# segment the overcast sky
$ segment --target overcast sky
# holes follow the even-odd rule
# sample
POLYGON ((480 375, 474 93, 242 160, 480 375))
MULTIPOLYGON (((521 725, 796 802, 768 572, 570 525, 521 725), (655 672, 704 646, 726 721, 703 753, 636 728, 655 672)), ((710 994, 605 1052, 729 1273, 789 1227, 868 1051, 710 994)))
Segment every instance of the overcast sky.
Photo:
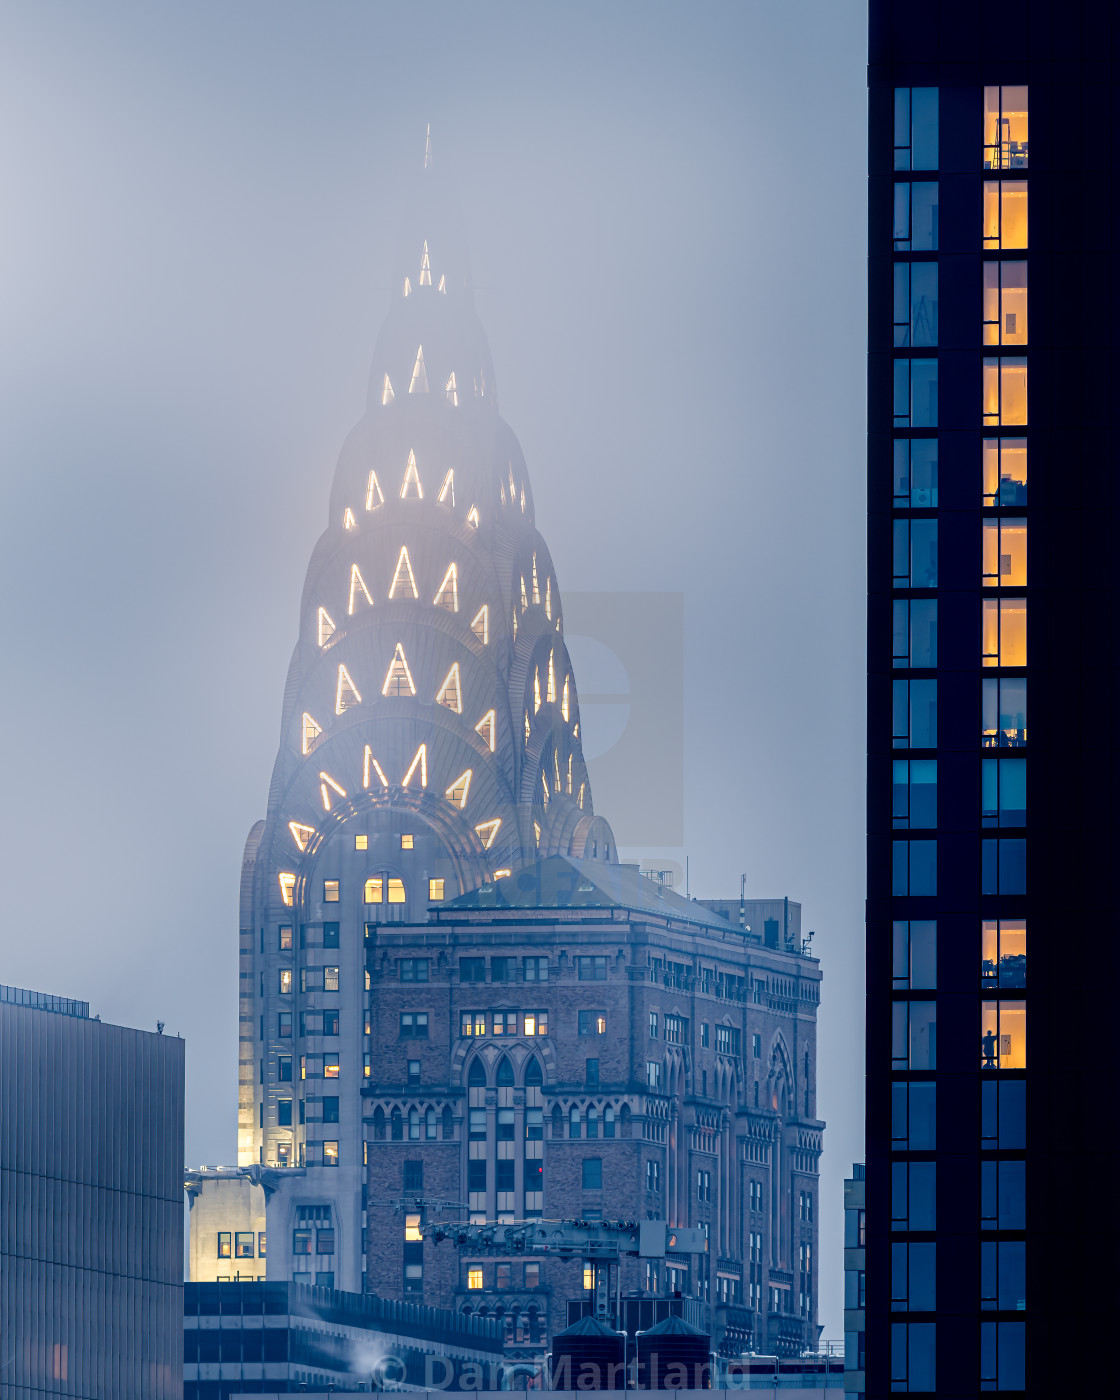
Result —
MULTIPOLYGON (((820 1312, 827 1338, 842 1336, 841 1180, 862 1153, 865 7, 859 0, 741 0, 737 3, 229 3, 167 5, 8 0, 0 17, 0 418, 5 908, 0 981, 88 999, 104 1019, 180 1032, 188 1039, 188 1162, 236 1160, 237 882, 244 837, 264 811, 305 567, 326 518, 329 483, 344 436, 362 413, 371 349, 388 302, 399 202, 431 121, 436 157, 455 172, 504 416, 522 441, 542 530, 575 616, 606 612, 578 594, 683 593, 684 839, 635 845, 617 762, 596 787, 596 804, 613 823, 625 858, 688 864, 693 895, 737 896, 742 871, 752 894, 800 899, 823 969, 818 1108, 825 1119, 820 1312)), ((607 644, 571 640, 581 691, 621 694, 634 713, 653 704, 658 664, 680 669, 672 631, 633 625, 646 659, 620 671, 607 644)), ((585 714, 588 747, 622 753, 618 704, 585 714)), ((633 758, 635 792, 658 766, 659 747, 643 743, 633 758)), ((681 807, 670 771, 665 802, 681 807)))

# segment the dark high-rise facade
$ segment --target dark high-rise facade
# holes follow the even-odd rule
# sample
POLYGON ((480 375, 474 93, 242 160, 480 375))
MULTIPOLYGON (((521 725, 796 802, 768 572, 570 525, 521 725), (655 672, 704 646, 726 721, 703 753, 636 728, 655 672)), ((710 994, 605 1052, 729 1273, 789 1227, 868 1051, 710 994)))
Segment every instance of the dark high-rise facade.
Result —
POLYGON ((1085 1394, 1099 1383, 1092 1347, 1115 1315, 1116 1224, 1107 1199, 1115 1128, 1107 1109, 1115 1054, 1109 1014, 1095 1005, 1094 989, 1115 984, 1117 955, 1100 896, 1115 855, 1116 741, 1094 719, 1116 684, 1114 386, 1117 379, 1114 192, 1100 146, 1116 126, 1117 17, 1106 3, 997 5, 873 0, 870 7, 868 490, 869 499, 866 1306, 848 1312, 849 1357, 867 1357, 849 1385, 870 1397, 910 1390, 964 1397, 988 1390, 1085 1394))

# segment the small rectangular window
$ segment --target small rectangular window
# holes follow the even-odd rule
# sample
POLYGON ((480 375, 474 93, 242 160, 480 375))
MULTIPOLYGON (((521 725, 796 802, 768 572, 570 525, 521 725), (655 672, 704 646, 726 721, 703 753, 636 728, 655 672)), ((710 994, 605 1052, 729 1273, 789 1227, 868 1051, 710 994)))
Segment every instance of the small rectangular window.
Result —
POLYGON ((291 1038, 293 1024, 291 1012, 280 1012, 278 1015, 278 1037, 283 1038, 291 1038))
POLYGON ((467 1273, 467 1286, 469 1290, 481 1290, 483 1287, 483 1269, 481 1265, 469 1267, 467 1273))
POLYGON ((339 1143, 335 1140, 326 1140, 322 1142, 322 1162, 325 1167, 337 1167, 339 1164, 339 1143))
POLYGON ((1025 1069, 1027 1065, 1026 1054, 1026 1001, 999 1000, 982 1002, 980 1061, 981 1069, 988 1070, 1025 1069))
POLYGON ((986 506, 1023 507, 1027 505, 1027 440, 1023 438, 992 438, 983 439, 983 468, 982 503, 986 506))
POLYGON ((983 363, 982 395, 983 426, 1012 426, 1025 425, 1028 421, 1027 361, 1025 357, 1004 357, 1000 358, 984 358, 983 363))
POLYGON ((936 986, 936 961, 937 925, 935 920, 913 920, 893 922, 893 988, 899 989, 933 990, 936 986))
POLYGON ((279 1082, 292 1082, 292 1055, 280 1055, 277 1060, 278 1072, 277 1077, 279 1082))
POLYGON ((990 748, 1002 747, 1019 748, 1027 744, 1027 679, 1023 677, 989 677, 982 680, 982 719, 981 742, 983 747, 990 748))
POLYGON ((266 1232, 258 1232, 257 1241, 257 1252, 258 1258, 266 1258, 266 1232))
POLYGON ((400 1017, 400 1038, 428 1038, 428 1012, 401 1012, 400 1017))
POLYGON ((401 851, 414 849, 414 838, 413 834, 401 834, 400 839, 400 847, 401 851))
POLYGON ((582 1164, 582 1190, 602 1190, 602 1158, 584 1158, 582 1164))
POLYGON ((893 445, 894 474, 893 503, 896 508, 932 508, 938 506, 938 443, 936 438, 898 438, 893 445))
POLYGON ((982 921, 981 989, 985 990, 996 988, 1026 988, 1026 919, 989 919, 982 921))
POLYGON ((339 881, 336 879, 324 881, 324 902, 339 902, 339 881))
POLYGON ((607 960, 605 956, 581 956, 576 958, 578 980, 607 980, 607 960))
POLYGON ((524 1011, 522 1019, 522 1032, 526 1037, 548 1035, 548 1010, 524 1011))
POLYGON ((937 680, 911 680, 897 679, 892 682, 892 743, 895 748, 931 749, 937 747, 937 680))
POLYGON ((485 983, 485 958, 479 957, 467 957, 459 959, 459 975, 461 983, 485 983))
MULTIPOLYGON (((710 1030, 709 1023, 705 1022, 701 1022, 700 1029, 700 1042, 702 1048, 709 1048, 710 1038, 710 1030)), ((605 1029, 605 1018, 604 1020, 604 1031, 605 1029)))
POLYGON ((354 842, 354 850, 365 851, 368 849, 368 835, 355 835, 354 842))
POLYGON ((323 948, 337 948, 340 946, 339 939, 339 934, 340 926, 338 922, 329 922, 323 924, 323 948))
POLYGON ((895 1150, 926 1151, 936 1149, 936 1088, 933 1082, 903 1081, 892 1083, 892 1145, 895 1150))
POLYGON ((936 262, 899 262, 894 264, 894 334, 893 343, 896 348, 926 348, 938 345, 938 266, 936 262))
POLYGON ((228 1258, 232 1257, 232 1236, 231 1232, 218 1232, 217 1237, 217 1258, 228 1258))
POLYGON ((293 1116, 291 1099, 277 1099, 277 1124, 281 1127, 288 1127, 292 1126, 293 1116))
POLYGON ((340 1070, 338 1052, 326 1052, 323 1057, 323 1077, 330 1079, 338 1079, 340 1070))
POLYGON ((892 894, 898 896, 932 896, 937 894, 937 842, 933 840, 898 841, 893 842, 892 859, 892 894))
POLYGON ((938 426, 938 360, 901 358, 894 362, 894 399, 893 418, 895 427, 933 428, 938 426))
POLYGON ((292 969, 280 969, 279 974, 279 993, 283 995, 292 993, 292 969))
POLYGON ((896 828, 932 828, 937 826, 937 760, 916 760, 900 759, 892 762, 892 825, 896 828))
POLYGON ((601 1035, 606 1033, 607 1020, 605 1011, 597 1010, 579 1010, 577 1014, 577 1028, 579 1036, 601 1035))
POLYGON ((542 982, 548 980, 548 956, 523 957, 523 978, 525 982, 534 981, 542 982))
POLYGON ((327 992, 339 992, 339 968, 336 966, 328 966, 323 968, 323 989, 327 992))
POLYGON ((1026 1391, 1025 1345, 1026 1323, 1021 1321, 985 1321, 980 1324, 980 1387, 981 1391, 996 1390, 1026 1391))
POLYGON ((899 181, 894 188, 893 251, 936 251, 938 247, 938 183, 933 181, 899 181))
POLYGON ((981 1162, 981 1228, 987 1230, 1025 1230, 1025 1177, 1026 1163, 1022 1161, 1001 1161, 987 1160, 981 1162))
POLYGON ((980 1306, 982 1310, 1026 1311, 1026 1242, 981 1241, 981 1269, 980 1306))
POLYGON ((930 669, 937 667, 937 600, 932 598, 895 599, 893 603, 893 664, 895 668, 930 669))
POLYGON ((420 982, 425 983, 429 981, 430 960, 425 958, 398 959, 399 981, 404 982, 420 982))
POLYGON ((278 946, 281 951, 290 951, 293 947, 293 926, 279 926, 279 933, 278 946))
POLYGON ((982 666, 987 667, 1022 667, 1027 665, 1027 599, 1010 597, 982 599, 982 666))
POLYGON ((985 181, 983 188, 983 248, 992 250, 1011 249, 1026 249, 1028 245, 1028 186, 1026 181, 1005 180, 1001 181, 985 181))
POLYGON ((250 1231, 248 1232, 235 1232, 235 1258, 242 1259, 254 1259, 255 1233, 250 1231))
POLYGON ((387 902, 390 904, 402 904, 406 902, 406 896, 404 884, 401 879, 390 877, 387 883, 387 902))
POLYGON ((938 521, 934 518, 896 518, 893 523, 893 587, 936 588, 938 584, 938 521))
POLYGON ((429 878, 429 902, 436 902, 443 901, 445 897, 445 882, 443 878, 429 878))
POLYGON ((938 163, 938 89, 934 87, 897 87, 895 91, 894 122, 894 170, 937 170, 938 163))
POLYGON ((984 90, 983 147, 983 168, 988 171, 1023 169, 1028 167, 1029 143, 1028 120, 1028 88, 1024 85, 1008 86, 987 86, 984 90))
POLYGON ((507 983, 513 981, 515 964, 513 958, 505 956, 491 957, 491 981, 497 983, 507 983))
POLYGON ((892 1311, 909 1311, 930 1312, 936 1308, 936 1247, 935 1243, 897 1242, 892 1244, 892 1311))
POLYGON ((407 1080, 409 1087, 418 1087, 421 1081, 421 1062, 418 1060, 409 1060, 407 1063, 407 1080))

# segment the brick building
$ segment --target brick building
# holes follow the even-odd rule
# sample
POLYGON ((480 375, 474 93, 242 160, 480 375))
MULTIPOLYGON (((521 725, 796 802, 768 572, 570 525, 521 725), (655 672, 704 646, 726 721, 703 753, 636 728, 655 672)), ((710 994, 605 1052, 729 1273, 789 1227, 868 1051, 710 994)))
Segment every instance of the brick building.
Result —
POLYGON ((623 1262, 621 1289, 626 1295, 680 1293, 711 1305, 712 1331, 725 1350, 793 1351, 816 1342, 817 1175, 823 1125, 816 1116, 815 1041, 820 965, 792 944, 767 948, 760 931, 745 933, 702 905, 659 889, 634 868, 557 856, 439 907, 424 925, 370 925, 366 935, 371 1071, 363 1092, 366 1147, 366 1287, 380 1293, 504 1318, 510 1352, 539 1355, 547 1336, 567 1324, 566 1302, 582 1290, 579 1264, 472 1252, 419 1238, 420 1226, 434 1222, 580 1218, 662 1219, 707 1230, 709 1254, 623 1262))

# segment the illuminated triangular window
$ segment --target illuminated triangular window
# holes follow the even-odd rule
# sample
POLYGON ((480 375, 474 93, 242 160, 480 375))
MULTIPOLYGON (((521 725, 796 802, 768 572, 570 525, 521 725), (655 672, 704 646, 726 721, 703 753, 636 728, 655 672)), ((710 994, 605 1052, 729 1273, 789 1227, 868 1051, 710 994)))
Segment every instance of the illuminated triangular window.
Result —
POLYGON ((521 591, 521 603, 522 611, 526 610, 529 605, 525 580, 523 574, 520 579, 521 591))
POLYGON ((490 849, 502 824, 502 819, 498 818, 478 824, 474 828, 480 839, 485 849, 490 849))
POLYGON ((447 400, 454 406, 458 406, 458 392, 456 382, 456 377, 454 371, 450 375, 445 386, 445 392, 447 400))
POLYGON ((432 154, 432 147, 430 129, 430 123, 427 124, 425 153, 424 160, 424 170, 431 169, 433 163, 432 154))
POLYGON ((361 703, 361 697, 354 684, 345 666, 339 664, 336 692, 336 702, 335 713, 340 716, 348 709, 361 703))
POLYGON ((539 848, 541 836, 541 828, 539 823, 534 822, 535 843, 539 848))
POLYGON ((530 721, 527 709, 524 714, 524 740, 527 745, 529 740, 531 731, 530 721))
POLYGON ((512 631, 514 640, 516 640, 518 628, 518 616, 516 607, 515 606, 512 619, 512 631))
POLYGON ((363 764, 363 787, 369 789, 371 781, 371 770, 376 776, 383 788, 388 788, 389 783, 379 763, 373 755, 371 746, 367 744, 364 749, 363 764))
POLYGON ((537 557, 535 551, 532 556, 532 592, 534 605, 540 605, 541 601, 537 569, 537 557))
POLYGON ((568 722, 570 718, 570 677, 565 677, 562 695, 561 709, 564 720, 568 722))
POLYGON ((554 651, 550 651, 548 666, 546 700, 550 703, 556 703, 556 691, 554 661, 554 651))
POLYGON ((524 487, 522 487, 520 494, 520 505, 521 511, 524 515, 526 508, 526 499, 524 487))
POLYGON ((437 498, 438 503, 447 503, 453 507, 455 503, 454 486, 454 473, 453 469, 449 469, 446 475, 437 498))
POLYGON ((403 291, 403 295, 407 298, 411 292, 411 285, 410 280, 407 276, 404 280, 403 291))
POLYGON ((484 645, 488 645, 488 605, 484 604, 471 622, 471 630, 484 645))
POLYGON ((385 502, 375 471, 371 471, 368 480, 365 507, 366 511, 371 511, 385 502))
POLYGON ((409 388, 409 393, 429 393, 427 374, 423 356, 422 346, 419 346, 409 388))
POLYGON ((344 529, 348 530, 352 530, 356 528, 356 521, 351 509, 347 507, 344 513, 344 529))
POLYGON ((314 828, 291 820, 289 827, 300 852, 306 850, 307 844, 316 833, 314 828))
POLYGON ((419 286, 431 286, 432 284, 428 246, 426 240, 424 240, 419 281, 419 286))
POLYGON ((554 750, 555 792, 561 793, 561 779, 558 753, 554 750))
POLYGON ((437 703, 451 710, 457 714, 462 714, 461 684, 460 679, 459 665, 457 661, 451 667, 436 697, 437 703))
POLYGON ((336 629, 334 621, 322 606, 318 610, 318 643, 321 647, 325 646, 334 634, 336 629))
POLYGON ((293 903, 293 893, 297 878, 294 873, 281 872, 278 877, 282 901, 285 906, 291 907, 293 903))
POLYGON ((343 799, 348 795, 345 789, 326 773, 321 771, 319 775, 321 782, 321 794, 324 810, 329 812, 331 808, 330 792, 332 791, 343 799))
POLYGON ((495 752, 496 746, 496 711, 492 709, 485 714, 475 726, 476 732, 481 736, 488 746, 491 752, 495 752))
POLYGON ((534 714, 538 713, 541 706, 541 692, 539 666, 534 673, 534 714))
POLYGON ((419 747, 409 768, 402 781, 402 787, 408 787, 413 777, 419 769, 421 787, 426 788, 427 782, 426 753, 426 744, 422 743, 419 747))
POLYGON ((381 400, 383 406, 386 406, 394 400, 395 396, 393 388, 387 372, 383 379, 382 399, 381 400))
POLYGON ((397 643, 394 656, 387 673, 382 692, 383 696, 416 695, 416 689, 403 650, 402 643, 397 643))
POLYGON ((573 737, 578 739, 579 735, 580 727, 578 721, 573 728, 573 737))
POLYGON ((547 777, 543 772, 541 775, 543 799, 543 805, 547 808, 550 798, 550 792, 547 777))
POLYGON ((476 506, 472 505, 467 515, 467 523, 477 529, 479 526, 479 514, 476 506))
POLYGON ((411 493, 418 499, 423 499, 423 491, 418 475, 414 451, 410 451, 407 466, 400 493, 401 499, 408 499, 411 493))
POLYGON ((446 278, 442 273, 437 286, 437 291, 446 294, 446 278))
POLYGON ((349 593, 348 614, 353 615, 357 597, 360 595, 364 597, 368 605, 373 606, 373 601, 360 572, 358 565, 355 562, 352 566, 349 593))
POLYGON ((473 769, 467 769, 455 779, 445 791, 445 798, 454 803, 462 810, 465 806, 473 773, 473 769))
POLYGON ((442 607, 457 614, 458 608, 457 577, 456 563, 452 562, 448 569, 433 601, 434 605, 442 607))
POLYGON ((389 592, 389 597, 391 601, 408 591, 414 599, 418 599, 419 595, 406 546, 402 546, 389 592))
POLYGON ((569 754, 567 766, 567 791, 569 795, 573 792, 573 755, 569 754))
POLYGON ((509 466, 509 478, 510 494, 511 500, 515 498, 516 494, 516 490, 514 474, 511 463, 509 466))
POLYGON ((315 740, 322 734, 322 728, 309 713, 304 712, 302 718, 302 752, 305 756, 310 752, 315 740))
POLYGON ((551 622, 552 616, 551 591, 551 578, 549 577, 546 582, 545 607, 546 616, 551 622))
POLYGON ((584 807, 584 802, 585 784, 581 783, 578 796, 578 804, 581 809, 584 807))

